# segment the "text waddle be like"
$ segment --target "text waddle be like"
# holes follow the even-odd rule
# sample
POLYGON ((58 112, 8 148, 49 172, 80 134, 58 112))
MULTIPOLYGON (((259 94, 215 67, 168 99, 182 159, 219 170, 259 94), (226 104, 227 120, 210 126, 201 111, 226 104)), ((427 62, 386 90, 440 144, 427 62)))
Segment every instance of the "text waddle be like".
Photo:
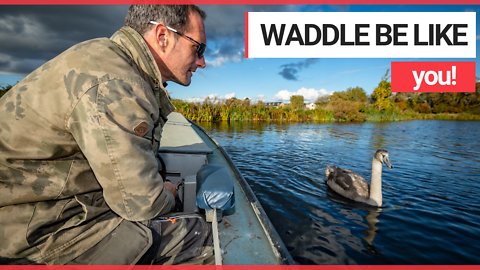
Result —
MULTIPOLYGON (((296 24, 289 25, 287 30, 287 24, 280 24, 279 27, 275 24, 271 24, 267 30, 267 24, 260 24, 263 37, 264 44, 269 47, 272 43, 272 39, 277 46, 288 46, 295 42, 303 46, 310 46, 320 44, 324 46, 331 46, 339 43, 342 46, 368 46, 372 44, 368 39, 370 24, 355 24, 353 28, 354 36, 354 40, 347 40, 347 30, 345 23, 339 26, 332 24, 322 24, 321 26, 314 24, 304 24, 302 29, 296 24)), ((467 36, 466 31, 469 25, 465 24, 428 24, 428 39, 424 33, 425 29, 421 29, 419 24, 413 24, 413 44, 416 46, 439 46, 443 44, 451 46, 468 46, 468 42, 462 39, 467 36)), ((407 38, 409 24, 375 24, 375 45, 380 46, 394 45, 397 46, 409 46, 408 36, 407 38)))

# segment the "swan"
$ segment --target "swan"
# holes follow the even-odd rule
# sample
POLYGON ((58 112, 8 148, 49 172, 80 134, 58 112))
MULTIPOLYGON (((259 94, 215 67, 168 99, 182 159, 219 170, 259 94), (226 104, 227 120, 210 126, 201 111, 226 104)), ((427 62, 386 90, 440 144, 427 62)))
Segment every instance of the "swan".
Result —
POLYGON ((388 150, 378 149, 375 153, 372 160, 372 170, 370 187, 364 178, 350 170, 340 168, 333 166, 327 166, 325 173, 327 178, 326 182, 329 187, 338 194, 351 200, 378 207, 382 207, 382 184, 381 180, 382 170, 382 164, 384 164, 391 169, 393 168, 392 164, 390 163, 388 150))

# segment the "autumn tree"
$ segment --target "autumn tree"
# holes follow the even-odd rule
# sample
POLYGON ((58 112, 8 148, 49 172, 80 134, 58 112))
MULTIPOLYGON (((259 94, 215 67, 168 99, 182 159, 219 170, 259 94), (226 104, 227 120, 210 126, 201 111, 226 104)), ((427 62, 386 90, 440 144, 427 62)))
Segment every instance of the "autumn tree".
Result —
POLYGON ((366 117, 363 112, 367 102, 367 95, 364 90, 360 87, 353 87, 341 92, 334 92, 330 99, 330 108, 333 112, 334 119, 341 122, 346 122, 353 121, 358 122, 365 121, 366 117))
POLYGON ((389 76, 389 70, 387 70, 387 71, 376 88, 374 90, 371 97, 372 97, 373 103, 375 108, 381 111, 389 111, 393 109, 393 103, 390 97, 392 94, 391 88, 391 84, 388 80, 389 76))
POLYGON ((347 90, 340 92, 336 92, 332 95, 331 99, 332 101, 338 99, 344 100, 347 101, 361 102, 366 103, 368 98, 366 93, 363 88, 356 86, 358 87, 348 88, 347 90))
POLYGON ((303 109, 304 105, 304 97, 301 95, 292 95, 290 98, 290 104, 293 110, 296 110, 303 109))
POLYGON ((315 102, 316 105, 321 106, 325 106, 330 100, 331 96, 329 95, 324 95, 319 97, 318 97, 315 102))

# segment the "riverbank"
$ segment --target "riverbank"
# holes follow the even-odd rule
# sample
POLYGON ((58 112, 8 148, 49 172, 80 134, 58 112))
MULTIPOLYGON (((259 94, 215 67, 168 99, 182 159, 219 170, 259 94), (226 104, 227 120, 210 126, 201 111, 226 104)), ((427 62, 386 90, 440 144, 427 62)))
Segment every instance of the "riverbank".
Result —
POLYGON ((434 113, 430 111, 424 112, 420 112, 410 109, 402 111, 395 107, 388 111, 386 110, 382 111, 377 109, 372 105, 355 102, 346 102, 343 104, 333 103, 323 104, 312 110, 298 109, 295 110, 288 106, 280 107, 269 107, 260 102, 252 104, 244 100, 237 100, 196 103, 191 103, 180 100, 174 100, 174 104, 179 112, 195 122, 235 122, 239 121, 284 122, 329 123, 362 122, 383 122, 413 120, 447 120, 470 121, 480 121, 480 114, 475 111, 453 113, 447 112, 434 113))
POLYGON ((387 80, 387 74, 380 82, 371 95, 367 95, 365 91, 360 87, 349 88, 344 91, 335 92, 331 95, 321 97, 306 107, 303 96, 291 96, 289 104, 279 103, 274 106, 260 101, 253 103, 247 98, 242 100, 235 98, 223 100, 206 98, 203 102, 189 102, 181 100, 174 100, 173 102, 178 111, 195 122, 246 121, 306 122, 361 122, 370 121, 374 122, 412 120, 480 120, 480 83, 476 82, 476 92, 472 93, 391 93, 391 83, 387 80))
POLYGON ((408 112, 410 113, 398 114, 377 114, 368 116, 366 121, 374 122, 393 121, 418 120, 445 120, 466 121, 480 121, 480 115, 476 114, 466 113, 440 113, 436 114, 432 113, 422 114, 423 113, 408 112))

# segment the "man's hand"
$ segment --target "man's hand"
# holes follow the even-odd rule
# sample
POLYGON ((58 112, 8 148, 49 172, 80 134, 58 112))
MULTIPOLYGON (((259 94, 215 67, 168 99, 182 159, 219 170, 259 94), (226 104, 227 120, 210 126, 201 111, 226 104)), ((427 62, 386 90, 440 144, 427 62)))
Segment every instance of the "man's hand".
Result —
POLYGON ((177 195, 177 186, 171 182, 169 181, 165 181, 164 184, 164 189, 165 189, 171 192, 174 196, 175 198, 177 195))

